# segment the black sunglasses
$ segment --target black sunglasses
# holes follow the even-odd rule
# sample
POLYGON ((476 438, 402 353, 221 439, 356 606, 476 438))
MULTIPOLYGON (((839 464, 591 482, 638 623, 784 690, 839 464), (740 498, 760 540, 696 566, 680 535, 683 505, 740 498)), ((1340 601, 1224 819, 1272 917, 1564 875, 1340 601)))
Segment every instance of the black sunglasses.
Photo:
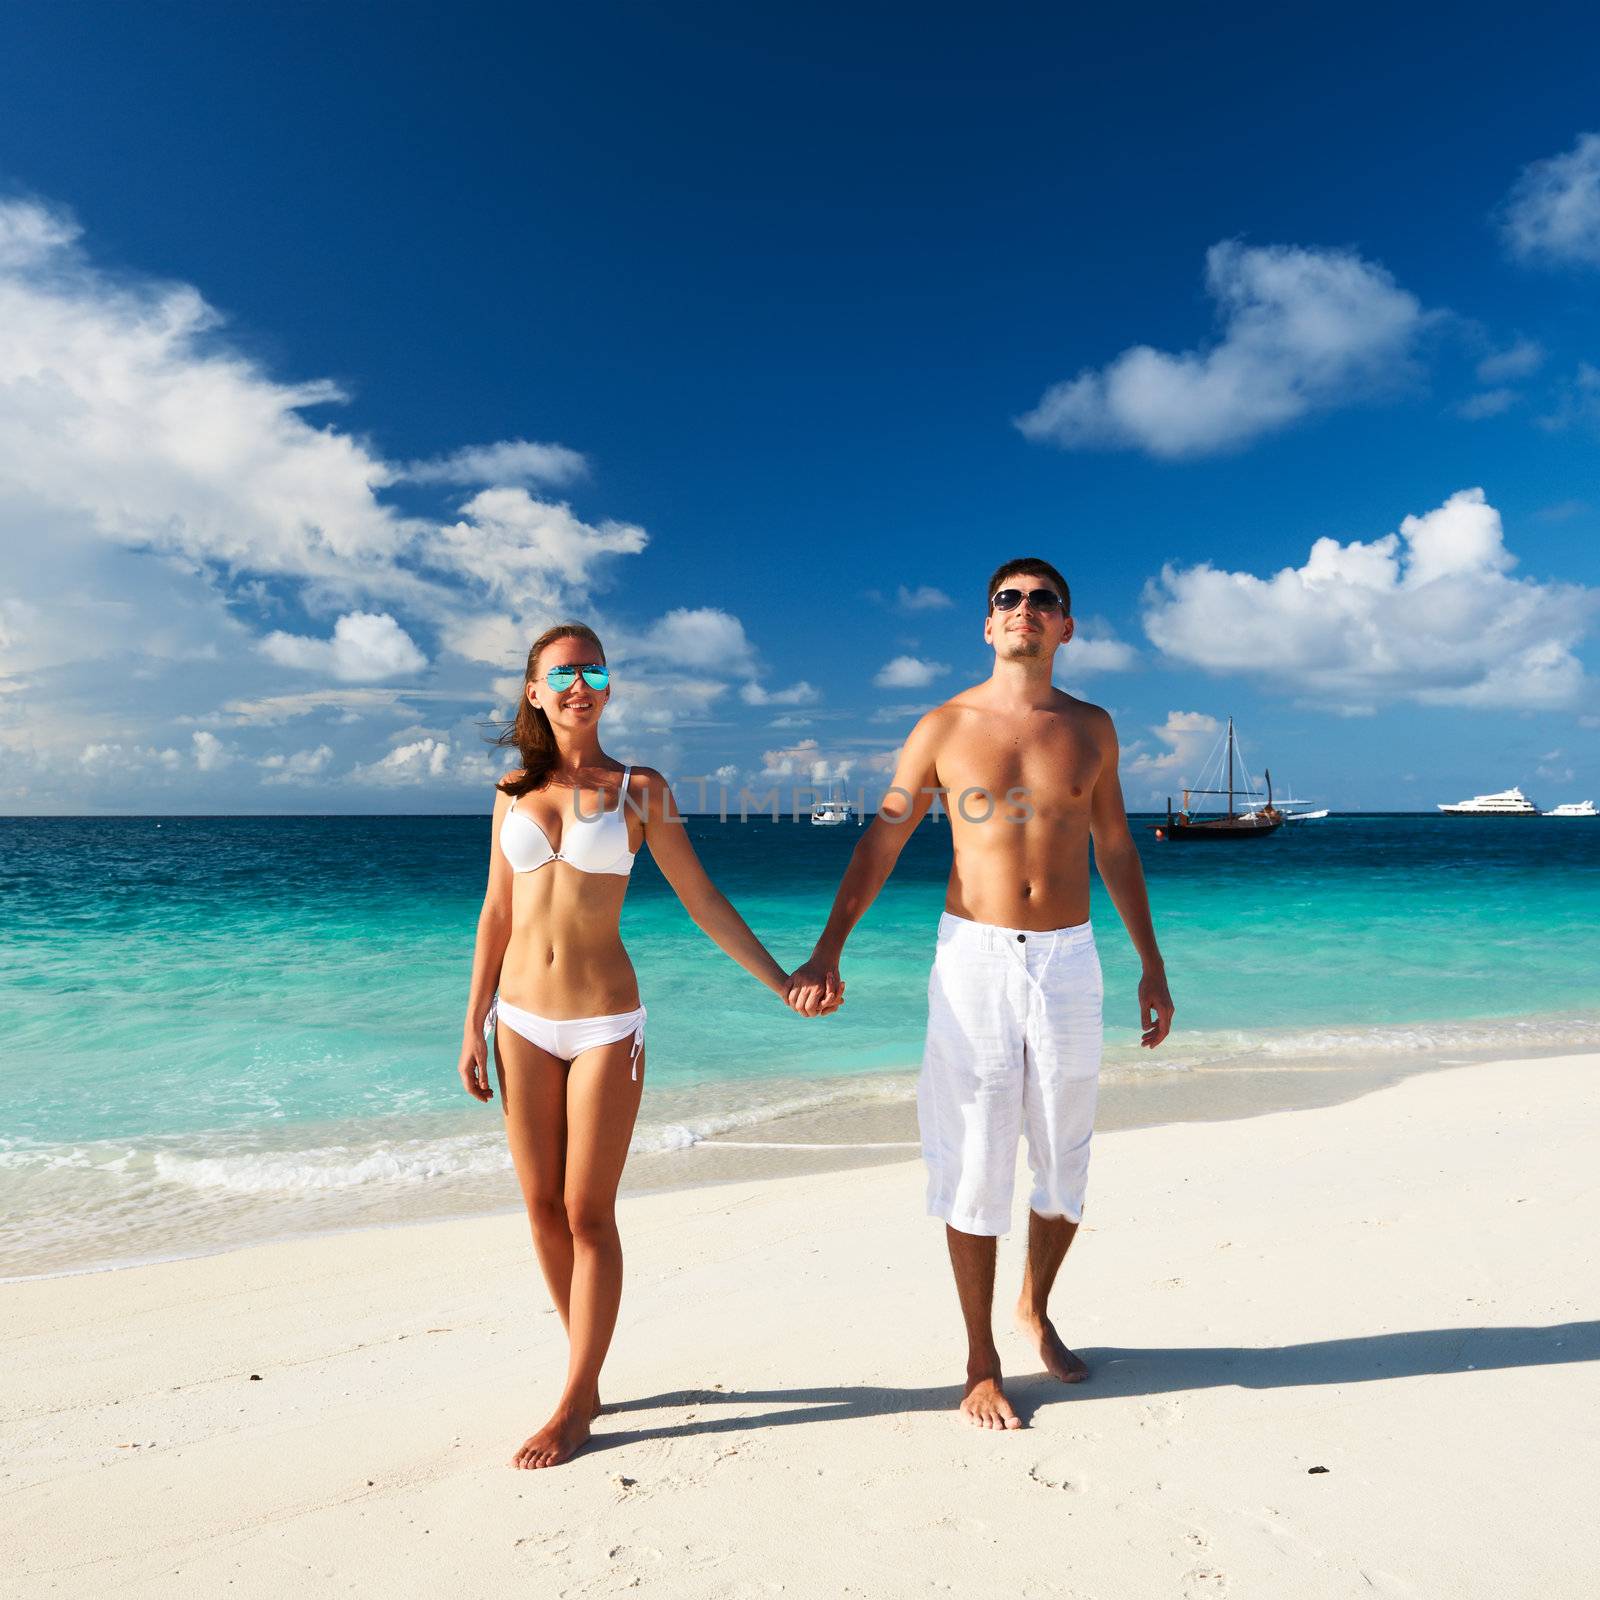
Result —
POLYGON ((1009 613, 1025 601, 1029 603, 1034 611, 1043 614, 1053 613, 1064 609, 1061 597, 1052 589, 1042 587, 1029 591, 1013 588, 1004 588, 995 593, 991 601, 992 610, 1009 613))

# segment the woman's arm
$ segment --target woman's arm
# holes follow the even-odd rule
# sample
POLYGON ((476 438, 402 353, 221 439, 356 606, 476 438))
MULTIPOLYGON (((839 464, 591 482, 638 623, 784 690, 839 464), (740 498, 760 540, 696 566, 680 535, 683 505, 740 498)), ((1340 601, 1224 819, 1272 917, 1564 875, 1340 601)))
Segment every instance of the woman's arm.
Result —
POLYGON ((487 889, 478 922, 459 1069, 466 1091, 481 1102, 492 1099, 488 1068, 488 1048, 484 1032, 490 1006, 498 986, 503 959, 511 934, 512 896, 512 871, 498 843, 501 825, 513 799, 497 789, 491 828, 491 851, 487 889))
POLYGON ((633 769, 645 786, 645 840, 658 867, 696 925, 725 953, 781 998, 787 993, 787 976, 725 896, 714 886, 697 857, 665 777, 651 768, 633 769))

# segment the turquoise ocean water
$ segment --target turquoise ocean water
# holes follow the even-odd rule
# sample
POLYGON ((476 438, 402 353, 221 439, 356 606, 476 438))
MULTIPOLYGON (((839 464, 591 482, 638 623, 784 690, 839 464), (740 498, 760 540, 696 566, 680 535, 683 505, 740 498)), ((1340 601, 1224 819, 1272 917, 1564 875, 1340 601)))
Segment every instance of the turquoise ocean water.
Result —
MULTIPOLYGON (((489 833, 484 817, 23 819, 0 821, 0 1275, 179 1254, 255 1238, 448 1210, 466 1194, 513 1202, 497 1111, 468 1101, 454 1072, 489 833)), ((1243 847, 1162 845, 1138 829, 1180 1027, 1157 1057, 1136 1051, 1135 964, 1114 911, 1096 882, 1094 917, 1107 978, 1108 1073, 1367 1061, 1396 1056, 1599 1047, 1600 823, 1364 816, 1301 825, 1243 847)), ((660 1152, 759 1124, 788 1109, 908 1096, 920 1048, 926 977, 949 858, 948 830, 930 823, 910 840, 896 874, 847 950, 848 1007, 835 1018, 808 1022, 790 1014, 699 934, 644 855, 625 905, 624 932, 649 1010, 647 1089, 635 1149, 660 1152)), ((714 878, 786 967, 807 954, 858 832, 783 822, 690 818, 690 834, 714 878)))

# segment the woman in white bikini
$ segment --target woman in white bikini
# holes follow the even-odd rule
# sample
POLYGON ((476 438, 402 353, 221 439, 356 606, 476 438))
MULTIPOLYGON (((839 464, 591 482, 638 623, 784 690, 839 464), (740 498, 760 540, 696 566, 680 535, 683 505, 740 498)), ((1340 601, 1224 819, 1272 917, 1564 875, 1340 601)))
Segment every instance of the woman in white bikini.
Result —
POLYGON ((599 1407, 598 1380, 617 1317, 623 1275, 614 1203, 641 1096, 645 1010, 619 931, 620 912, 635 854, 647 842, 655 862, 697 925, 725 952, 782 999, 789 979, 700 866, 664 777, 652 768, 624 766, 601 750, 598 723, 609 697, 609 673, 598 636, 582 624, 561 624, 540 635, 530 650, 516 722, 500 742, 517 746, 523 765, 497 785, 487 891, 478 927, 459 1070, 467 1091, 481 1101, 492 1099, 485 1029, 494 1020, 496 1071, 513 1162, 528 1211, 537 1258, 570 1340, 566 1383, 551 1419, 521 1445, 511 1464, 527 1469, 559 1465, 582 1448, 599 1407))

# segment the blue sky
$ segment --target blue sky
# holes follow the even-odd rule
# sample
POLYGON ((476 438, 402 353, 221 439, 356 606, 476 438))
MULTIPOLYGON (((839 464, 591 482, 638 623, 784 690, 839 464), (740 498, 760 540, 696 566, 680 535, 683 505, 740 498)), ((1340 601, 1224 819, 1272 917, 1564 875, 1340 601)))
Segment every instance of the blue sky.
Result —
POLYGON ((1252 759, 1335 807, 1414 807, 1519 782, 1545 805, 1600 792, 1600 708, 1594 693, 1600 409, 1600 111, 1588 70, 1600 31, 1584 8, 1148 8, 1126 19, 1041 8, 513 6, 19 4, 0 17, 0 810, 478 810, 488 801, 480 722, 509 706, 525 641, 556 615, 593 619, 617 670, 607 743, 618 756, 752 784, 837 775, 873 785, 916 713, 986 671, 978 587, 999 558, 1037 552, 1067 571, 1087 643, 1068 650, 1057 679, 1117 714, 1130 805, 1194 780, 1220 718, 1238 717, 1252 759))

